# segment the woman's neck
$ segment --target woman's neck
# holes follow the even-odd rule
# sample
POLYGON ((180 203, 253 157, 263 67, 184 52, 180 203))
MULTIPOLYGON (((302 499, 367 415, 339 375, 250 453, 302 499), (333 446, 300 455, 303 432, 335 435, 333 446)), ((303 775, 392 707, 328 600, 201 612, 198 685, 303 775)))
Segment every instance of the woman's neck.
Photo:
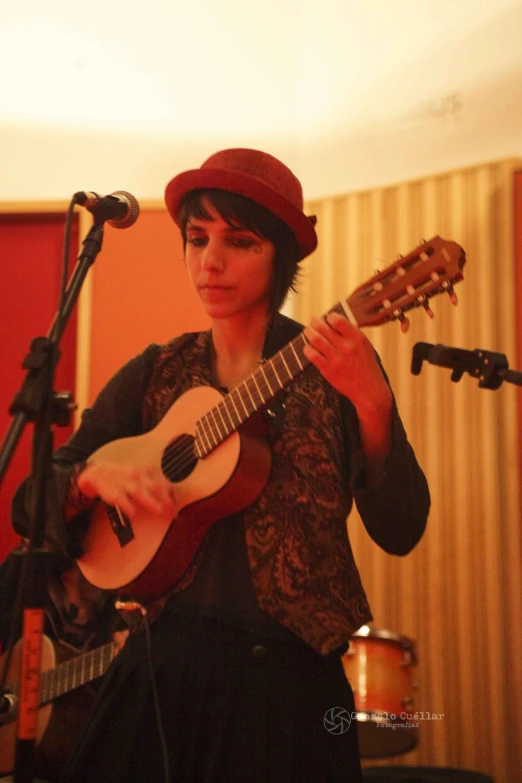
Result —
POLYGON ((254 371, 262 357, 269 321, 269 313, 264 318, 254 317, 244 317, 232 319, 215 319, 211 326, 213 357, 213 372, 218 385, 232 389, 254 371))

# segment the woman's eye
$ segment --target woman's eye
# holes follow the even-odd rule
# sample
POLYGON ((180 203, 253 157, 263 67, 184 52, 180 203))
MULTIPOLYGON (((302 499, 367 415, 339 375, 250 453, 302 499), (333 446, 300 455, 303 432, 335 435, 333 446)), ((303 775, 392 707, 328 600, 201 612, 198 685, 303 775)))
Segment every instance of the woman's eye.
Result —
MULTIPOLYGON (((226 240, 231 247, 238 249, 248 249, 257 243, 255 239, 249 236, 230 236, 226 240)), ((193 247, 200 248, 206 246, 209 240, 207 236, 198 234, 187 236, 187 244, 193 247)))
POLYGON ((250 248, 254 244, 254 240, 248 237, 237 237, 232 240, 235 247, 242 248, 250 248))

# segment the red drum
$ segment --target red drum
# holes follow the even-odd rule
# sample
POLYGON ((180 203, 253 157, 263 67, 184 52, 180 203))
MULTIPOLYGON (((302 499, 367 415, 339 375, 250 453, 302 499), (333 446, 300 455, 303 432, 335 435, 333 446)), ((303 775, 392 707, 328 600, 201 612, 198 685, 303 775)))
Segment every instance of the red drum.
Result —
POLYGON ((385 630, 364 626, 351 637, 349 648, 342 658, 346 676, 353 690, 357 713, 360 754, 362 758, 384 758, 408 752, 416 746, 418 741, 418 723, 413 718, 413 668, 417 663, 414 643, 406 637, 397 635, 385 630))

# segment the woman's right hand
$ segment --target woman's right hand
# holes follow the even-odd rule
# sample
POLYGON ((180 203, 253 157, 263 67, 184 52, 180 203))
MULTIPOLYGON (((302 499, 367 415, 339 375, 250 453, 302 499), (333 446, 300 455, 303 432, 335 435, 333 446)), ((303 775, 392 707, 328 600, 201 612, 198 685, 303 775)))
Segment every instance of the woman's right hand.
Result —
POLYGON ((139 468, 108 462, 90 463, 78 475, 77 482, 79 491, 87 497, 100 499, 108 505, 117 506, 131 520, 140 512, 145 511, 153 515, 175 517, 177 513, 173 484, 167 480, 159 467, 153 465, 139 468))

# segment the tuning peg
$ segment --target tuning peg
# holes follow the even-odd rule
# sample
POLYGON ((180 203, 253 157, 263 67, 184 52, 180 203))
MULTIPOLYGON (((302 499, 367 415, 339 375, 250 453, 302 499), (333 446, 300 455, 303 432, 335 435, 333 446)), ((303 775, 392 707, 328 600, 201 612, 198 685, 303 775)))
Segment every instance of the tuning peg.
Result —
POLYGON ((408 330, 410 325, 410 321, 404 314, 403 310, 397 310, 392 314, 399 320, 400 324, 401 331, 405 334, 408 330))
POLYGON ((450 300, 454 306, 457 306, 458 302, 458 300, 457 296, 454 291, 453 287, 450 282, 445 281, 442 285, 446 292, 448 293, 450 300))
POLYGON ((426 312, 428 316, 432 319, 434 318, 434 314, 430 307, 428 298, 424 294, 418 297, 418 302, 422 305, 426 312))

